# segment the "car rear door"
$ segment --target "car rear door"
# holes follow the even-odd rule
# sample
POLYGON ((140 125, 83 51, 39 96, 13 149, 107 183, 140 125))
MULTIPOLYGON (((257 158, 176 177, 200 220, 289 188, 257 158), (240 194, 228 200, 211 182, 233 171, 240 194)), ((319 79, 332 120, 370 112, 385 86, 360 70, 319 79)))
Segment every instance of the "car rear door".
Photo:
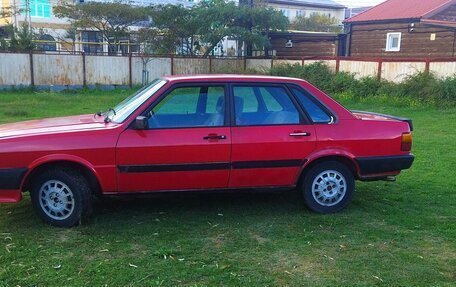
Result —
POLYGON ((266 187, 293 186, 305 159, 316 148, 316 137, 314 126, 309 123, 299 104, 290 93, 286 86, 278 84, 233 84, 230 88, 232 98, 232 170, 230 178, 229 187, 233 188, 244 187, 266 187))
POLYGON ((130 127, 122 133, 119 139, 117 147, 118 185, 120 192, 129 192, 194 189, 227 188, 230 170, 231 142, 230 128, 228 122, 225 88, 225 84, 199 84, 197 85, 180 85, 174 86, 142 114, 148 117, 149 128, 145 130, 136 130, 130 127))

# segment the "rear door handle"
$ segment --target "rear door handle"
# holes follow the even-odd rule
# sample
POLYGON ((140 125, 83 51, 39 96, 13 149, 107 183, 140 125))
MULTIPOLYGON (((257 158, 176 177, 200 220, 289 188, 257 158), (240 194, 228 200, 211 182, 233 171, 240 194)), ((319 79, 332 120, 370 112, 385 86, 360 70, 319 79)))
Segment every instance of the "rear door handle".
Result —
POLYGON ((222 139, 226 139, 226 136, 224 135, 212 134, 210 134, 202 138, 205 140, 213 140, 222 139))
POLYGON ((297 137, 306 136, 310 136, 310 133, 306 132, 296 131, 294 132, 289 134, 290 136, 297 137))

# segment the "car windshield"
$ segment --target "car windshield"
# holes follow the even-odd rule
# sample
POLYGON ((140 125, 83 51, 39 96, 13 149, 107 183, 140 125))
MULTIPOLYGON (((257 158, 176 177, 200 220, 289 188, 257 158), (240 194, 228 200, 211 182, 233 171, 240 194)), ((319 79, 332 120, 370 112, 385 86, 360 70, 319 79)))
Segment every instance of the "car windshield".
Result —
POLYGON ((134 111, 166 84, 166 81, 161 79, 156 79, 149 85, 144 87, 138 91, 134 94, 124 100, 112 109, 107 112, 106 117, 108 120, 117 123, 121 123, 127 119, 134 111))

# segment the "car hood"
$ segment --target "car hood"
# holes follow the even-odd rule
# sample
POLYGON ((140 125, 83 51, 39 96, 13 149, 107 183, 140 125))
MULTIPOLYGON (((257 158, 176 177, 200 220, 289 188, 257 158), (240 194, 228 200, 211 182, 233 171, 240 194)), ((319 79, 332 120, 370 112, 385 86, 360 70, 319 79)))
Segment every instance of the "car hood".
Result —
POLYGON ((0 125, 0 138, 8 137, 32 135, 38 134, 53 133, 66 132, 82 130, 87 130, 103 128, 107 125, 104 121, 102 117, 95 118, 94 115, 80 115, 76 116, 53 118, 34 120, 0 125))

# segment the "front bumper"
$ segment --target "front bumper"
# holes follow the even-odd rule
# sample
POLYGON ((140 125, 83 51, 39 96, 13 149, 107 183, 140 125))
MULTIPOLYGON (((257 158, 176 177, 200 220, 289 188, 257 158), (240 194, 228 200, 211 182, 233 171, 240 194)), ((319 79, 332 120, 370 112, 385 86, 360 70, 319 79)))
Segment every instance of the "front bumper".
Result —
POLYGON ((381 174, 386 174, 394 172, 398 172, 404 169, 410 168, 414 160, 414 156, 411 154, 409 155, 390 156, 368 157, 356 158, 360 171, 361 176, 365 176, 381 174))
POLYGON ((0 203, 12 203, 20 201, 22 197, 20 186, 23 179, 27 171, 27 168, 11 168, 7 169, 0 169, 0 203))

